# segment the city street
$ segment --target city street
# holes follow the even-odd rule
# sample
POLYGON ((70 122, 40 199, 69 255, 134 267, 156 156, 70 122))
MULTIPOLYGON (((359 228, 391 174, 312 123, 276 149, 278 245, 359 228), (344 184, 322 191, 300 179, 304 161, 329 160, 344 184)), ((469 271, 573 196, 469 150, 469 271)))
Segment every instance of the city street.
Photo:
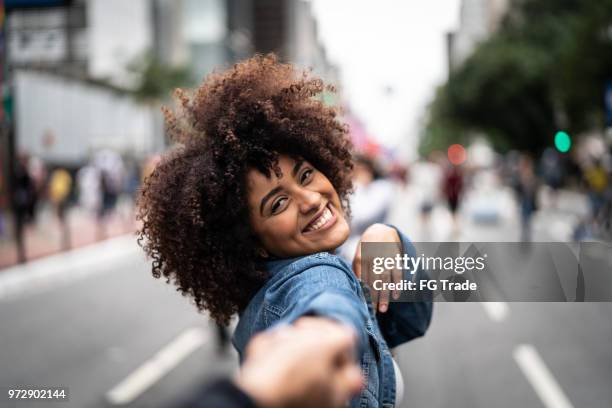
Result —
MULTIPOLYGON (((204 381, 216 375, 229 374, 236 366, 234 354, 217 359, 213 332, 207 318, 196 313, 194 308, 171 287, 151 277, 148 265, 132 237, 126 236, 67 253, 54 256, 0 272, 0 321, 2 326, 0 360, 0 384, 4 387, 16 386, 41 387, 59 386, 68 387, 69 400, 61 403, 43 403, 44 406, 87 408, 110 406, 108 393, 158 352, 188 333, 188 341, 181 341, 170 350, 171 358, 180 357, 161 370, 164 375, 140 393, 134 381, 129 382, 132 389, 123 395, 135 399, 129 406, 139 407, 164 406, 174 407, 191 396, 204 381), (11 276, 32 277, 26 282, 16 282, 11 276)), ((155 366, 140 376, 147 384, 157 374, 155 366)), ((3 397, 0 406, 26 407, 30 405, 10 403, 3 397)))
MULTIPOLYGON (((0 384, 4 387, 68 387, 69 401, 39 404, 34 406, 80 407, 108 407, 121 404, 132 407, 173 407, 186 405, 205 381, 220 375, 230 375, 237 367, 236 353, 217 354, 214 326, 171 287, 151 277, 148 265, 132 236, 123 236, 98 244, 0 271, 0 319, 1 325, 0 384)), ((609 349, 612 336, 612 304, 509 303, 471 304, 436 303, 431 329, 425 337, 400 347, 396 354, 406 382, 404 407, 608 407, 612 405, 612 390, 609 383, 612 373, 612 355, 609 349)), ((418 188, 412 185, 398 194, 391 220, 418 241, 424 233, 418 215, 418 188)), ((512 240, 517 231, 511 227, 512 219, 501 218, 495 223, 478 224, 472 221, 466 203, 461 223, 460 239, 512 240)), ((545 239, 537 225, 559 222, 558 231, 571 230, 571 226, 561 226, 572 219, 563 210, 568 197, 559 201, 560 213, 549 212, 535 221, 536 238, 545 239)), ((449 216, 443 206, 435 207, 431 228, 443 235, 449 216)), ((8 402, 4 396, 0 406, 21 407, 29 404, 8 402)), ((504 199, 492 200, 503 208, 504 199)))
MULTIPOLYGON (((436 303, 431 327, 426 336, 399 348, 398 357, 406 385, 404 407, 600 407, 612 406, 612 391, 609 380, 612 374, 612 355, 609 348, 612 337, 612 304, 608 303, 436 303)), ((519 233, 512 194, 497 186, 486 199, 501 213, 496 223, 475 223, 469 213, 479 198, 488 195, 480 189, 469 193, 461 222, 460 241, 518 241, 519 233)), ((575 222, 586 208, 583 198, 571 193, 561 194, 556 204, 557 210, 540 211, 534 218, 534 241, 568 241, 575 222)), ((413 240, 425 239, 429 233, 414 225, 415 216, 418 205, 411 198, 420 194, 413 186, 403 193, 393 215, 396 224, 406 231, 416 230, 413 240)), ((450 239, 450 216, 443 207, 433 211, 429 236, 437 240, 450 239)))
MULTIPOLYGON (((416 2, 333 0, 0 0, 0 408, 45 407, 74 408, 192 408, 213 379, 234 377, 265 405, 278 398, 303 403, 318 397, 342 404, 360 383, 345 347, 324 369, 312 369, 317 386, 301 387, 311 377, 306 362, 316 363, 333 328, 317 328, 289 340, 272 332, 261 361, 276 367, 255 365, 253 386, 239 370, 238 355, 229 340, 239 318, 229 314, 248 305, 265 312, 243 320, 245 334, 271 329, 277 317, 340 314, 362 327, 362 312, 335 299, 350 292, 328 271, 324 250, 353 261, 359 242, 380 241, 362 251, 356 275, 375 290, 394 291, 399 303, 433 292, 433 317, 425 336, 391 350, 403 376, 403 398, 395 407, 458 408, 612 408, 612 0, 453 0, 416 2), (172 270, 184 291, 195 295, 203 313, 169 281, 152 277, 153 259, 157 272, 172 270), (253 296, 266 272, 254 270, 265 261, 275 279, 253 296), (305 357, 280 377, 269 374, 290 361, 286 356, 305 357), (398 233, 400 229, 416 246, 399 254, 398 233), (322 383, 351 387, 337 399, 322 383), (276 261, 299 255, 313 256, 300 265, 276 261), (317 351, 300 354, 297 346, 308 339, 317 351), (228 329, 217 325, 209 316, 230 321, 228 329), (33 395, 51 395, 55 398, 35 401, 33 395), (139 230, 147 249, 136 243, 139 230)), ((388 362, 377 353, 377 367, 360 343, 357 352, 366 373, 363 390, 377 394, 352 401, 351 405, 381 405, 388 400, 388 362)), ((421 329, 430 309, 394 303, 385 330, 388 342, 421 329)), ((380 335, 370 345, 385 345, 380 335)))

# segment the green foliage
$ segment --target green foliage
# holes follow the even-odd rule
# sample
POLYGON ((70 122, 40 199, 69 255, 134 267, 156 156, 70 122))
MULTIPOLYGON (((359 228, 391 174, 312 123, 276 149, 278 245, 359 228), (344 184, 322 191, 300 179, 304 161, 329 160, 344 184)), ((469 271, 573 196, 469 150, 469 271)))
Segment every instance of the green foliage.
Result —
POLYGON ((137 78, 138 85, 133 93, 138 100, 147 101, 163 99, 167 98, 174 89, 178 87, 188 87, 193 85, 193 79, 187 67, 172 67, 162 63, 150 53, 148 53, 132 63, 128 68, 137 78))
POLYGON ((470 131, 484 132, 498 149, 516 148, 537 152, 551 144, 556 130, 563 128, 573 133, 603 125, 603 93, 606 80, 612 79, 612 0, 519 0, 514 2, 499 31, 482 43, 460 68, 451 74, 448 82, 439 89, 430 107, 421 145, 421 152, 425 154, 433 148, 444 148, 454 142, 465 143, 470 131))

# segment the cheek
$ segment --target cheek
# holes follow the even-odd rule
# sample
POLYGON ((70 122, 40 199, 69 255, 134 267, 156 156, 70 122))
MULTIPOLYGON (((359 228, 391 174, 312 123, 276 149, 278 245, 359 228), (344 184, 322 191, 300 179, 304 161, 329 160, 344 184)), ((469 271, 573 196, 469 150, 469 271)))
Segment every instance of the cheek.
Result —
POLYGON ((291 239, 296 234, 297 228, 297 223, 295 215, 292 211, 284 211, 284 212, 265 221, 263 228, 262 228, 260 236, 264 242, 281 245, 291 239))

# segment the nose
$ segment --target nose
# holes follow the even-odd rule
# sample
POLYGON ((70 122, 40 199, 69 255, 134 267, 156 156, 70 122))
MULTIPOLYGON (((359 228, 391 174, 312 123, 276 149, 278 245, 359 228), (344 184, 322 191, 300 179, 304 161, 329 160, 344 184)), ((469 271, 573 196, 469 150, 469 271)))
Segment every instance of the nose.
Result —
POLYGON ((320 193, 306 188, 300 188, 296 193, 296 197, 299 203, 299 209, 303 214, 307 214, 311 212, 315 212, 319 210, 321 205, 322 197, 320 193))

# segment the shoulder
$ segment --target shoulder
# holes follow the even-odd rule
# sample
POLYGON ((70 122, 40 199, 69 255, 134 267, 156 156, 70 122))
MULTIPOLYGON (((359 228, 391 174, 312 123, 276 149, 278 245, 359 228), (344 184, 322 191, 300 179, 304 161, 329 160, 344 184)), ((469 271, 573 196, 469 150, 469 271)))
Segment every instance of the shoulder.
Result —
POLYGON ((272 280, 283 280, 306 272, 313 273, 318 272, 343 273, 353 276, 352 269, 341 256, 326 252, 321 252, 290 259, 280 262, 269 269, 272 280))
POLYGON ((359 285, 357 280, 351 268, 340 256, 326 252, 321 252, 301 257, 292 259, 285 262, 280 265, 277 264, 271 271, 271 277, 266 286, 266 298, 279 296, 284 297, 298 291, 304 290, 313 291, 322 290, 326 288, 333 288, 344 287, 355 291, 359 285))

